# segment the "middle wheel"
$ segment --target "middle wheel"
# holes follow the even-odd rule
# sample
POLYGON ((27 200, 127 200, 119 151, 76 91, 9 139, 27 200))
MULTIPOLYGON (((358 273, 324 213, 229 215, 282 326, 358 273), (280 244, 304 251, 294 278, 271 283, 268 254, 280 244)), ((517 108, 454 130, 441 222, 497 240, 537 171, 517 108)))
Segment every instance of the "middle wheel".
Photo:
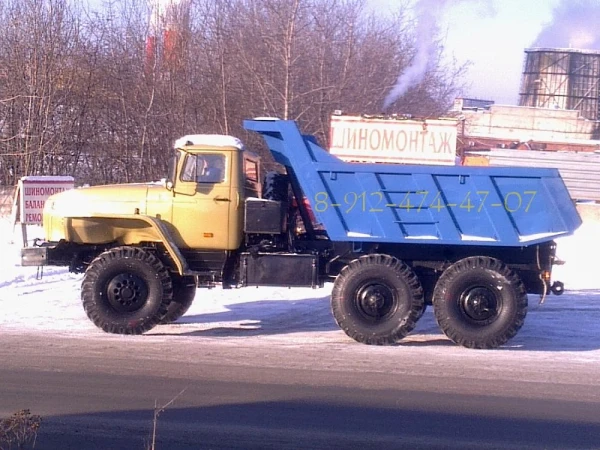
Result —
POLYGON ((389 345, 397 342, 413 330, 422 312, 424 303, 423 289, 416 275, 409 266, 397 259, 388 255, 375 254, 363 256, 351 262, 341 271, 334 284, 331 297, 331 304, 333 315, 337 323, 346 334, 358 342, 374 345, 389 345))

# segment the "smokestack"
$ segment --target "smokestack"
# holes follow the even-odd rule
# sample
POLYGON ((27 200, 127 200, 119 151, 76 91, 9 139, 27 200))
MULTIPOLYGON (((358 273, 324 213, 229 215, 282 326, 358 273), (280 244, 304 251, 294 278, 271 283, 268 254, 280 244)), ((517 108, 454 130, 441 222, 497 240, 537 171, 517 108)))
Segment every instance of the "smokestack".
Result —
POLYGON ((184 33, 188 28, 190 0, 148 0, 150 8, 150 29, 146 44, 146 68, 152 70, 156 64, 161 68, 166 68, 173 69, 180 66, 183 58, 184 40, 184 33))
POLYGON ((152 35, 148 35, 146 40, 145 57, 145 72, 146 76, 150 76, 153 72, 155 66, 156 60, 156 36, 152 35))

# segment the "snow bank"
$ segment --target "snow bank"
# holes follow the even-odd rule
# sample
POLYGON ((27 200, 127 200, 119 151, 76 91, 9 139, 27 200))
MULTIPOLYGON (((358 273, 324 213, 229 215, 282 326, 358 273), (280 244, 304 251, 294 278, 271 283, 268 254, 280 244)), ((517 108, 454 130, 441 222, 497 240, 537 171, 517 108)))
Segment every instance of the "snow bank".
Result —
POLYGON ((574 235, 556 240, 557 244, 557 257, 565 261, 564 266, 555 266, 553 273, 553 279, 563 281, 566 289, 573 290, 596 289, 600 289, 600 277, 597 272, 598 258, 600 254, 600 223, 592 221, 586 222, 576 231, 574 235))

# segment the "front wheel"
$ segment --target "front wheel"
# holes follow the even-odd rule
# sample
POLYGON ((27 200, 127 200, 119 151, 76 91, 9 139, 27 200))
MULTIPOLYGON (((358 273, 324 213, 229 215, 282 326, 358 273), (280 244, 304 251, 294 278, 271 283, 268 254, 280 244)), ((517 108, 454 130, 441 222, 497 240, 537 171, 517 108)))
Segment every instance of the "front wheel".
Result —
POLYGON ((384 345, 394 344, 412 331, 423 310, 423 290, 417 277, 409 266, 395 258, 387 255, 376 254, 363 256, 351 262, 341 271, 334 284, 331 297, 332 312, 337 323, 344 332, 356 341, 367 344, 384 345))
POLYGON ((455 263, 445 270, 435 287, 433 298, 434 314, 440 329, 455 343, 469 348, 488 349, 502 345, 515 336, 523 324, 527 311, 527 295, 523 284, 519 277, 502 262, 491 257, 468 257, 455 263))
POLYGON ((197 289, 195 277, 191 276, 186 276, 172 275, 173 293, 173 298, 167 309, 167 313, 162 320, 161 318, 160 324, 168 324, 176 321, 186 313, 192 305, 197 289))
POLYGON ((94 259, 86 271, 82 284, 82 301, 85 312, 93 323, 106 332, 120 334, 141 334, 155 327, 165 315, 173 294, 171 279, 167 270, 160 260, 152 253, 136 247, 119 247, 104 252, 94 259))

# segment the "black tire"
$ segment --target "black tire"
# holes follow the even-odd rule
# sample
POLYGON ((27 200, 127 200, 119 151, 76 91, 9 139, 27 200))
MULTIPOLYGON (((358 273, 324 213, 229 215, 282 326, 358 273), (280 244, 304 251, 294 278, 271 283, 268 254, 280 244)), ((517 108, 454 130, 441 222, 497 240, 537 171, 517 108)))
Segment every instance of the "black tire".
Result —
POLYGON ((168 306, 172 299, 172 285, 170 275, 160 260, 151 253, 137 247, 117 247, 103 253, 93 260, 86 271, 82 284, 82 301, 85 312, 94 324, 106 332, 118 334, 142 334, 157 325, 167 312, 168 306))
POLYGON ((418 315, 416 319, 417 321, 420 320, 426 311, 427 307, 427 304, 424 302, 422 307, 418 314, 418 315))
POLYGON ((262 198, 264 199, 278 201, 286 204, 287 211, 285 223, 282 228, 287 231, 285 244, 289 249, 293 248, 293 233, 298 219, 297 212, 298 214, 297 208, 293 208, 289 203, 291 198, 290 191, 290 183, 288 174, 283 174, 273 171, 268 171, 265 175, 262 187, 262 198))
POLYGON ((262 190, 262 198, 272 200, 283 202, 289 202, 289 178, 287 174, 281 174, 277 172, 267 172, 265 175, 262 190))
POLYGON ((424 303, 417 320, 420 320, 425 313, 429 304, 430 306, 432 303, 433 292, 435 287, 435 282, 438 280, 429 272, 417 271, 415 272, 421 283, 423 290, 424 299, 424 303))
POLYGON ((174 322, 184 315, 188 311, 192 304, 197 290, 195 277, 191 276, 186 276, 172 275, 173 294, 173 298, 167 309, 167 314, 161 319, 160 324, 168 324, 174 322))
POLYGON ((331 297, 331 305, 334 318, 341 329, 353 339, 359 342, 372 345, 387 345, 396 343, 413 330, 423 307, 423 290, 417 277, 409 266, 395 258, 387 255, 376 254, 363 256, 351 262, 341 271, 334 284, 331 297))
POLYGON ((498 259, 487 257, 469 257, 455 263, 445 270, 436 285, 433 300, 435 318, 440 328, 453 342, 469 348, 488 349, 495 348, 502 345, 515 336, 523 324, 527 313, 527 295, 523 283, 517 275, 498 259))

